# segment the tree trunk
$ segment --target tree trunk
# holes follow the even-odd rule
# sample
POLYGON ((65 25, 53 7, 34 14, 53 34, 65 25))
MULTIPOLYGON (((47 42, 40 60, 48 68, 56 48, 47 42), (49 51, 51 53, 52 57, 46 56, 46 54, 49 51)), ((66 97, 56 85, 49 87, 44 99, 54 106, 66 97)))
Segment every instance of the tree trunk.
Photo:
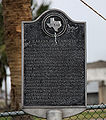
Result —
POLYGON ((7 55, 9 65, 11 74, 11 109, 14 110, 19 110, 21 105, 21 22, 23 21, 27 21, 31 20, 31 12, 30 7, 31 3, 30 0, 3 0, 3 14, 4 18, 5 36, 5 40, 7 55))

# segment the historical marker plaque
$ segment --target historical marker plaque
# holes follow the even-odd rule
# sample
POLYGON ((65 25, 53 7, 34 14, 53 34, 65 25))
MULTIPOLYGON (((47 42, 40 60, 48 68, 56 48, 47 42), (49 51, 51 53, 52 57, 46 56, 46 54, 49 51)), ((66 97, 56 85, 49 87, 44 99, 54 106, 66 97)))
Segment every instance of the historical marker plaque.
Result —
MULTIPOLYGON (((68 107, 68 109, 77 108, 82 109, 78 111, 85 109, 86 105, 86 93, 85 82, 86 78, 85 67, 85 23, 77 22, 73 21, 62 12, 58 10, 49 10, 40 16, 36 21, 28 22, 23 22, 22 25, 22 78, 23 84, 22 89, 22 101, 23 107, 27 112, 27 109, 51 109, 53 108, 60 109, 60 108, 64 110, 68 107)), ((37 116, 46 117, 43 115, 39 115, 37 116)), ((65 117, 70 115, 66 113, 65 117)))

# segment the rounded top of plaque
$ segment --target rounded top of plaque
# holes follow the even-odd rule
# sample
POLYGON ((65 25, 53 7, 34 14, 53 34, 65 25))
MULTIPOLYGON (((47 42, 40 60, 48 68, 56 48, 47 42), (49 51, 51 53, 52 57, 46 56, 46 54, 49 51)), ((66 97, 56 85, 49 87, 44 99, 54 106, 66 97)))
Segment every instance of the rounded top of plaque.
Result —
POLYGON ((62 14, 57 11, 49 13, 43 18, 42 23, 42 28, 43 30, 48 36, 55 37, 56 34, 56 37, 61 36, 63 33, 64 35, 64 33, 66 30, 67 26, 67 22, 65 18, 62 14))

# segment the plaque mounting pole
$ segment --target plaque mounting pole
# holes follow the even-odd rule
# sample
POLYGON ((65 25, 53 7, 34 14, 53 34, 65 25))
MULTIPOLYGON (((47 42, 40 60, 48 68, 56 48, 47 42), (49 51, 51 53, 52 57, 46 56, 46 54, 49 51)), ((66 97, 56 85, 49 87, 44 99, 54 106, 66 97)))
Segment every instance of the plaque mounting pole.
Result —
POLYGON ((47 120, 62 120, 62 111, 58 110, 49 110, 47 113, 47 120))

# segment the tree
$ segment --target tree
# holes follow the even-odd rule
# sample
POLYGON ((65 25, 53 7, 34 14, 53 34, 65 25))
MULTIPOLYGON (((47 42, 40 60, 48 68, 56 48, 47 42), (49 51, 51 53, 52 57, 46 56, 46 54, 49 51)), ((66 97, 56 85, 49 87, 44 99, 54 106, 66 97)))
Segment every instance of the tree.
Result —
POLYGON ((3 5, 3 9, 4 25, 5 30, 4 37, 6 48, 7 56, 10 69, 11 75, 11 108, 15 110, 18 110, 20 108, 21 98, 21 23, 22 21, 26 21, 31 20, 32 16, 31 15, 31 11, 30 9, 31 5, 30 0, 4 0, 2 1, 3 5))
MULTIPOLYGON (((29 0, 4 0, 2 1, 3 5, 3 10, 4 24, 5 32, 4 36, 7 54, 8 61, 10 69, 11 75, 11 108, 15 110, 16 110, 20 109, 21 97, 21 22, 24 21, 31 21, 32 18, 31 13, 31 9, 30 11, 31 5, 31 1, 29 0)), ((49 8, 43 4, 39 7, 39 8, 37 12, 37 16, 45 10, 49 8)))
POLYGON ((38 7, 37 1, 33 6, 32 11, 32 18, 33 20, 40 16, 43 12, 49 9, 51 3, 47 4, 44 3, 44 2, 38 7), (36 11, 37 6, 38 8, 36 11))

